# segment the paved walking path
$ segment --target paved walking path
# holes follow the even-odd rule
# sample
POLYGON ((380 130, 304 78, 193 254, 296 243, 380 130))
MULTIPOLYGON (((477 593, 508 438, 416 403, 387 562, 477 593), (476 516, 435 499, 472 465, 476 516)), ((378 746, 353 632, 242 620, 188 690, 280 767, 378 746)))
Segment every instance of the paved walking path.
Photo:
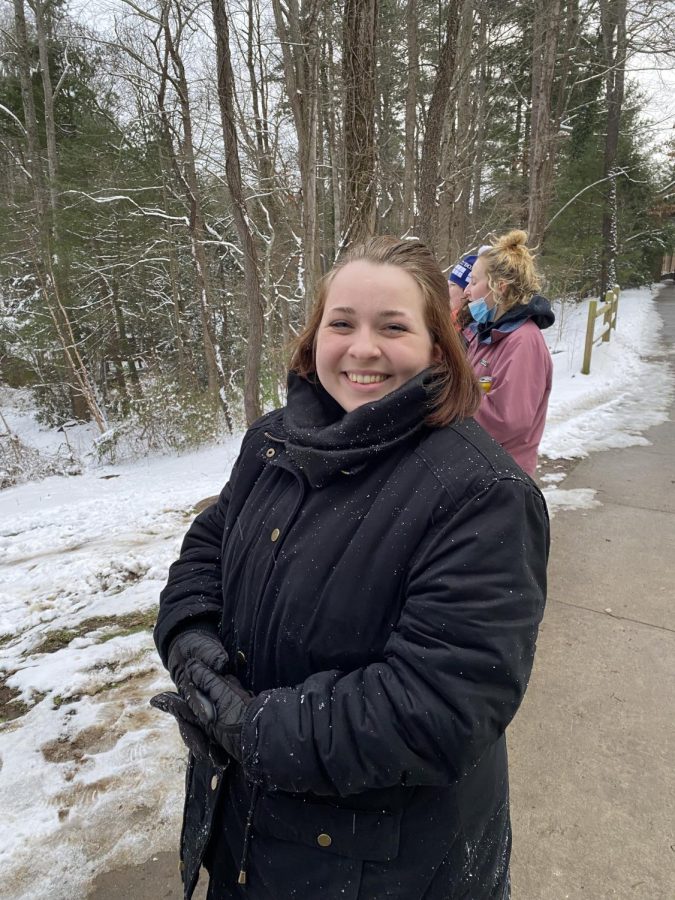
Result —
MULTIPOLYGON (((578 464, 564 482, 562 488, 594 488, 600 505, 592 510, 559 512, 553 521, 548 606, 541 631, 533 676, 523 705, 509 732, 514 833, 513 900, 675 900, 675 407, 671 407, 670 421, 645 433, 652 445, 594 454, 578 464)), ((659 296, 665 342, 675 366, 675 286, 668 285, 659 296)))
MULTIPOLYGON (((646 433, 652 445, 596 454, 578 464, 561 486, 595 488, 600 505, 591 510, 559 512, 554 519, 548 606, 541 631, 535 669, 525 702, 509 731, 514 835, 512 900, 675 900, 675 571, 675 407, 669 422, 646 433)), ((176 853, 162 853, 143 866, 113 872, 99 878, 89 900, 180 900, 176 853)), ((664 336, 675 366, 675 285, 663 289, 658 303, 665 322, 664 336)))

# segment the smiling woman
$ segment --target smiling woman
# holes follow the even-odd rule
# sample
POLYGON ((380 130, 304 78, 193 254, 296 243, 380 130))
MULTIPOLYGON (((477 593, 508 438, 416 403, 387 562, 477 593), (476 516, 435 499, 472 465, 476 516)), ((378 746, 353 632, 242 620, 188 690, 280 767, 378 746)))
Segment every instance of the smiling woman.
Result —
POLYGON ((419 242, 380 237, 353 248, 323 280, 312 316, 295 349, 286 406, 263 417, 249 429, 229 483, 190 528, 161 598, 155 641, 179 691, 154 698, 155 706, 174 715, 191 751, 181 854, 186 899, 191 897, 202 864, 210 874, 208 900, 274 900, 302 896, 332 900, 371 900, 385 896, 417 900, 508 900, 510 837, 505 729, 518 707, 528 681, 545 595, 548 525, 543 496, 503 450, 469 417, 478 404, 478 388, 450 319, 446 281, 432 253, 419 242))
POLYGON ((447 282, 431 252, 419 241, 405 241, 387 237, 377 237, 350 249, 324 278, 306 328, 299 336, 290 368, 305 379, 317 377, 322 387, 348 412, 371 400, 384 397, 427 368, 433 368, 435 386, 428 399, 427 425, 442 425, 471 415, 479 405, 480 394, 449 316, 447 282))
POLYGON ((425 321, 423 295, 413 278, 407 272, 390 265, 377 265, 360 259, 343 267, 330 282, 316 342, 316 370, 320 382, 345 411, 349 412, 367 401, 379 398, 399 387, 432 364, 435 348, 425 321))

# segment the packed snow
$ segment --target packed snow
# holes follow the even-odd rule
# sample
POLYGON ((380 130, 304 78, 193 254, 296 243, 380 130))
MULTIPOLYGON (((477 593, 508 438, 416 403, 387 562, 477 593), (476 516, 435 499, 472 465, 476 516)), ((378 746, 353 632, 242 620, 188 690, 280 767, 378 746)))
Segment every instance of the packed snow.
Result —
MULTIPOLYGON (((554 363, 553 385, 545 429, 540 449, 544 469, 551 469, 551 460, 570 460, 586 457, 590 452, 649 444, 645 430, 666 421, 674 390, 674 379, 667 362, 668 356, 660 340, 662 325, 655 298, 659 289, 655 287, 624 291, 620 296, 616 330, 612 332, 610 341, 594 345, 592 354, 590 375, 581 374, 588 314, 588 302, 572 305, 555 303, 556 323, 544 332, 554 363)), ((595 504, 591 487, 570 492, 560 487, 554 468, 541 478, 549 507, 554 513, 557 508, 588 508, 595 504)), ((595 333, 600 334, 603 326, 598 318, 595 333)))
MULTIPOLYGON (((0 866, 6 900, 85 897, 94 875, 120 864, 142 862, 158 851, 174 847, 179 833, 185 753, 172 720, 147 706, 150 695, 170 686, 155 652, 149 627, 155 614, 158 594, 198 502, 219 492, 236 457, 241 438, 239 434, 217 446, 176 457, 158 457, 115 467, 85 465, 80 475, 51 477, 0 491, 0 702, 3 718, 17 714, 0 726, 0 866)), ((540 477, 551 508, 588 508, 598 503, 591 488, 563 489, 567 461, 599 450, 649 442, 643 431, 665 420, 674 385, 659 341, 660 321, 651 289, 627 291, 621 297, 617 330, 610 342, 594 349, 591 376, 580 375, 587 305, 567 306, 546 335, 555 362, 554 386, 542 449, 547 458, 540 477)), ((5 390, 0 405, 8 425, 26 445, 55 451, 65 436, 37 427, 23 395, 16 404, 5 390)), ((88 441, 85 427, 76 430, 79 453, 88 441)))

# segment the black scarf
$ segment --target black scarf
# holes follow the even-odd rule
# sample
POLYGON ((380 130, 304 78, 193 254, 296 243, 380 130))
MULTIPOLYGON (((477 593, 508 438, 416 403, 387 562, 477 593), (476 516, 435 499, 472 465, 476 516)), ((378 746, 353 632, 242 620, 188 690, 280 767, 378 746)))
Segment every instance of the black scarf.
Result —
POLYGON ((313 381, 293 373, 289 373, 287 405, 284 410, 283 421, 286 437, 286 449, 291 459, 305 474, 312 486, 321 487, 340 473, 353 474, 370 462, 408 440, 419 432, 430 409, 429 402, 433 394, 434 377, 431 369, 427 369, 379 400, 365 403, 347 414, 313 375, 313 381))

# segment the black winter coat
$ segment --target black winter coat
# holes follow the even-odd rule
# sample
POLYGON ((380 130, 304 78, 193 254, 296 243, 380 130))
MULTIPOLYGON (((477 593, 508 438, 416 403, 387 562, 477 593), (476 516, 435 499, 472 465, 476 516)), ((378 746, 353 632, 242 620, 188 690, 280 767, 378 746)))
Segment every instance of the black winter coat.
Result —
POLYGON ((344 415, 323 389, 291 375, 288 406, 263 417, 247 432, 234 470, 217 503, 198 516, 189 530, 162 596, 155 638, 165 664, 171 638, 197 618, 217 621, 235 673, 255 695, 243 728, 244 764, 224 770, 190 759, 181 852, 186 899, 192 895, 202 861, 211 870, 211 897, 257 900, 381 900, 500 900, 507 895, 510 836, 505 731, 527 688, 544 601, 549 522, 540 490, 473 420, 434 430, 422 423, 430 380, 424 374, 381 400, 344 415), (236 884, 242 855, 249 883, 236 884))

